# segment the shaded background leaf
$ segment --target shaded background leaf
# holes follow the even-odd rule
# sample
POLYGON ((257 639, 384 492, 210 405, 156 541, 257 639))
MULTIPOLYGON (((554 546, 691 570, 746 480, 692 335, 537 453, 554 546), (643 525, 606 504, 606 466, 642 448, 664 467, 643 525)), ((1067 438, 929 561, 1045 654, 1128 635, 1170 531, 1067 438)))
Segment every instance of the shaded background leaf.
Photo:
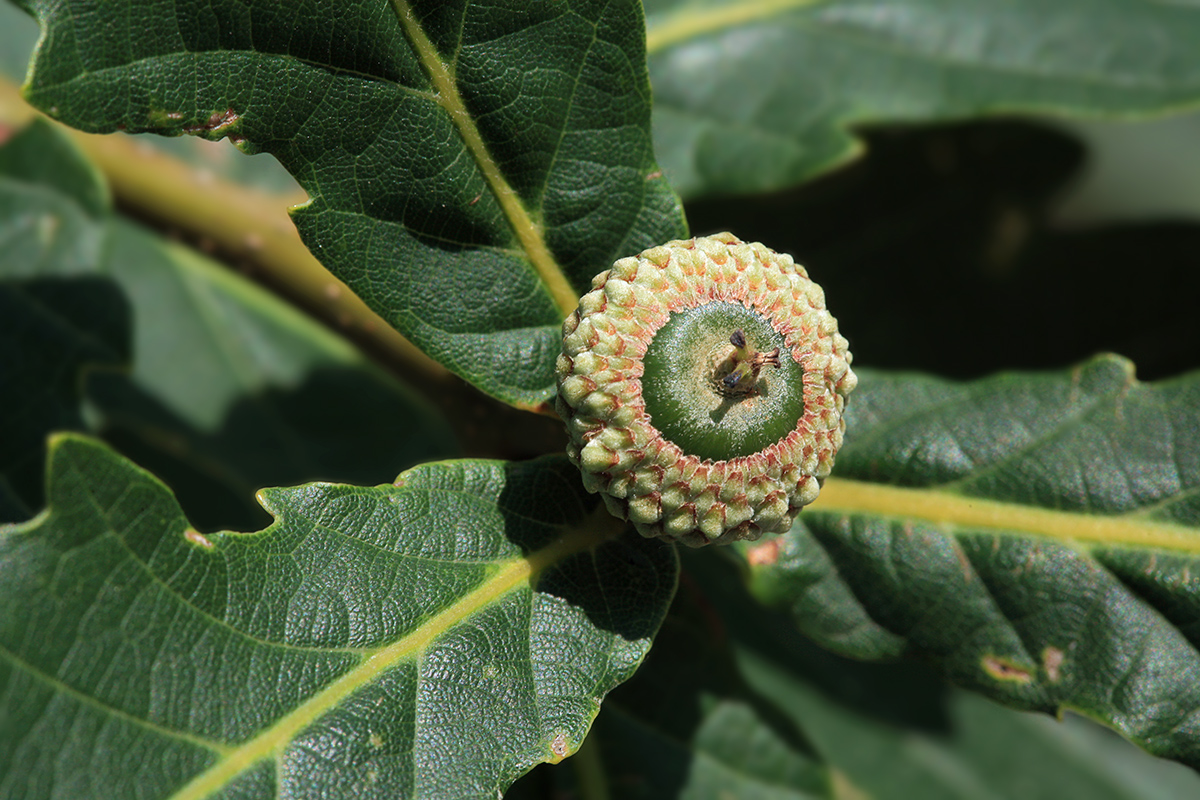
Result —
POLYGON ((1195 636, 1197 551, 1200 543, 1200 439, 1194 411, 1200 403, 1200 375, 1149 384, 1137 383, 1127 362, 1108 356, 1063 373, 1002 375, 964 385, 927 377, 865 373, 849 415, 847 443, 820 499, 785 537, 747 548, 754 591, 769 604, 789 608, 798 627, 823 645, 863 659, 911 654, 932 662, 948 679, 1016 707, 1054 712, 1063 707, 1105 721, 1152 752, 1194 766, 1200 763, 1200 654, 1195 636))
POLYGON ((562 759, 578 746, 607 691, 630 675, 644 655, 674 590, 676 563, 672 548, 634 536, 612 537, 621 530, 582 490, 564 456, 519 464, 465 461, 421 467, 402 475, 397 485, 370 488, 317 484, 261 492, 276 523, 258 534, 201 534, 189 525, 165 486, 95 441, 64 434, 51 447, 47 512, 24 524, 0 529, 0 598, 24 613, 0 615, 0 681, 8 698, 0 725, 0 794, 24 797, 202 797, 220 791, 244 797, 311 797, 370 793, 431 797, 491 798, 538 761, 562 759))
MULTIPOLYGON (((1068 229, 1057 223, 1057 203, 1086 164, 1087 155, 1075 141, 1045 126, 1013 122, 977 122, 926 129, 870 133, 868 158, 796 190, 757 197, 699 199, 688 204, 688 215, 697 233, 728 229, 793 255, 821 283, 858 364, 973 379, 999 370, 1059 368, 1109 350, 1133 359, 1142 378, 1153 379, 1200 367, 1200 317, 1192 312, 1192 300, 1200 291, 1200 273, 1194 267, 1200 229, 1184 218, 1068 229)), ((1181 150, 1180 163, 1193 157, 1181 150)))
POLYGON ((808 0, 721 0, 699 3, 676 0, 646 0, 648 53, 655 98, 654 128, 658 158, 672 184, 684 197, 772 190, 796 184, 860 154, 862 144, 847 129, 864 124, 930 122, 1012 110, 1060 115, 1123 116, 1164 112, 1195 105, 1200 98, 1200 11, 1188 4, 1125 0, 1074 0, 1047 5, 1036 0, 989 0, 962 6, 934 0, 852 0, 833 3, 808 0))
POLYGON ((725 552, 683 551, 681 587, 649 658, 634 678, 610 695, 582 752, 564 764, 542 766, 513 786, 512 800, 590 798, 597 790, 597 772, 611 797, 702 798, 874 798, 878 800, 1042 798, 1046 800, 1144 800, 1189 797, 1200 791, 1200 777, 1186 767, 1149 756, 1110 731, 1070 714, 1064 721, 1008 709, 946 685, 930 670, 911 661, 877 665, 851 661, 818 648, 798 633, 789 616, 763 608, 743 589, 734 561, 725 552), (707 747, 719 729, 738 740, 715 753, 707 747), (826 776, 826 790, 813 790, 812 777, 826 776), (807 765, 788 774, 783 765, 807 765), (733 718, 730 710, 755 711, 733 718))
POLYGON ((293 216, 309 248, 369 305, 436 359, 492 395, 532 407, 550 397, 558 326, 595 274, 622 256, 685 233, 679 202, 654 164, 649 127, 650 100, 640 3, 578 0, 569 4, 379 3, 319 4, 289 11, 287 28, 279 26, 274 4, 169 3, 145 0, 71 7, 21 0, 49 32, 36 54, 25 96, 52 116, 91 131, 131 130, 231 138, 247 151, 266 150, 281 161, 313 199, 293 216), (91 21, 81 29, 72 23, 81 14, 91 21))
POLYGON ((609 698, 594 730, 594 744, 608 781, 612 796, 630 798, 775 798, 779 800, 835 797, 829 769, 795 721, 780 713, 773 700, 746 683, 732 657, 724 631, 706 595, 709 588, 685 573, 679 594, 643 670, 609 698))
POLYGON ((5 362, 16 368, 1 370, 0 457, 8 490, 7 520, 23 518, 40 508, 44 437, 55 429, 91 430, 159 472, 173 487, 196 524, 203 528, 252 527, 266 521, 253 496, 260 486, 318 478, 376 484, 421 460, 454 455, 458 448, 448 425, 430 404, 373 365, 347 342, 242 278, 180 246, 169 244, 106 212, 106 187, 71 144, 45 123, 36 123, 0 148, 0 302, 5 362))

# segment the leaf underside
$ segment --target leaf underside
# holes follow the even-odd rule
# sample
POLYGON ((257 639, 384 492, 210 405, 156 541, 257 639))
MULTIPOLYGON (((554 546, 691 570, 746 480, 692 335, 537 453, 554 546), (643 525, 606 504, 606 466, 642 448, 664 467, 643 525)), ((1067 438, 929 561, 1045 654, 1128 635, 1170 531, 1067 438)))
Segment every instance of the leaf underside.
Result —
POLYGON ((57 119, 91 131, 124 130, 230 138, 247 152, 270 151, 312 197, 293 217, 304 239, 320 260, 382 316, 439 361, 485 391, 518 405, 537 405, 551 396, 559 325, 595 274, 619 258, 685 233, 680 203, 654 164, 649 126, 650 99, 640 3, 585 0, 551 4, 448 2, 320 2, 285 8, 274 2, 99 0, 70 4, 20 0, 44 29, 25 91, 28 100, 57 119))
POLYGON ((1200 406, 1200 375, 1151 384, 1138 384, 1127 361, 1106 356, 1067 372, 1005 375, 964 385, 925 377, 867 373, 849 406, 848 441, 820 500, 778 541, 747 548, 754 592, 769 603, 789 608, 802 631, 837 651, 870 659, 911 653, 936 664, 951 680, 1019 708, 1049 711, 1067 708, 1104 721, 1156 754, 1200 767, 1200 439, 1194 410, 1200 406))
POLYGON ((405 472, 395 485, 370 488, 315 484, 260 493, 277 522, 257 534, 202 534, 190 527, 164 485, 96 442, 66 434, 54 440, 50 455, 47 511, 28 523, 0 530, 0 601, 23 613, 0 615, 0 678, 6 714, 0 719, 0 795, 8 797, 260 797, 375 796, 488 798, 538 762, 560 759, 577 749, 606 692, 636 669, 674 591, 676 563, 672 548, 634 536, 612 538, 563 457, 516 465, 477 461, 445 462, 405 472))

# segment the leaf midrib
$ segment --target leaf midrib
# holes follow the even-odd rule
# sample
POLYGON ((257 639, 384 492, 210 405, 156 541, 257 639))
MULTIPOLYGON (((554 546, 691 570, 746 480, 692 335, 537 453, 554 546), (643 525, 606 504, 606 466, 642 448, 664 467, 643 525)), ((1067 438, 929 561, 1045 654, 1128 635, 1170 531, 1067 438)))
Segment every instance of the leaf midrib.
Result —
POLYGON ((537 274, 544 284, 563 317, 571 313, 578 305, 578 295, 547 246, 540 225, 534 222, 517 193, 507 181, 489 151, 459 92, 451 71, 417 21, 407 0, 390 0, 391 5, 418 59, 426 71, 435 90, 437 102, 446 111, 496 199, 537 274))
POLYGON ((1067 542, 1073 541, 1097 545, 1168 549, 1200 554, 1200 531, 1183 525, 1147 519, 1139 512, 1117 515, 1106 515, 1050 509, 953 493, 936 489, 897 487, 847 479, 829 478, 817 499, 805 513, 877 514, 881 516, 920 520, 953 528, 980 529, 1037 535, 1067 542))
MULTIPOLYGON (((731 28, 767 21, 786 12, 828 3, 830 0, 756 0, 752 2, 736 3, 699 13, 684 11, 666 15, 662 24, 647 27, 647 57, 675 45, 709 34, 721 32, 731 28)), ((944 54, 935 60, 921 50, 886 45, 876 39, 823 28, 819 34, 826 40, 835 38, 859 47, 909 59, 934 62, 939 67, 950 65, 969 68, 977 71, 1045 80, 1067 80, 1101 88, 1136 89, 1160 92, 1166 91, 1171 87, 1165 82, 1127 81, 1116 83, 1111 76, 1083 73, 1066 75, 1021 68, 1015 64, 999 65, 977 61, 947 58, 944 54)), ((849 109, 840 117, 843 123, 871 121, 872 117, 861 109, 849 109)), ((1035 102, 1030 108, 1040 108, 1035 102)))
POLYGON ((767 19, 782 12, 819 4, 826 0, 755 0, 751 2, 741 2, 700 12, 685 10, 665 16, 662 24, 653 26, 647 25, 647 56, 652 55, 658 51, 687 40, 699 37, 704 34, 767 19))
POLYGON ((199 774, 171 796, 169 800, 201 800, 215 794, 246 770, 266 758, 278 755, 302 730, 357 691, 406 659, 417 657, 433 641, 451 628, 524 584, 532 585, 533 578, 543 570, 568 557, 600 544, 613 533, 607 525, 588 525, 589 519, 551 545, 501 567, 474 590, 429 619, 417 629, 393 643, 379 649, 255 737, 234 748, 209 769, 199 774))

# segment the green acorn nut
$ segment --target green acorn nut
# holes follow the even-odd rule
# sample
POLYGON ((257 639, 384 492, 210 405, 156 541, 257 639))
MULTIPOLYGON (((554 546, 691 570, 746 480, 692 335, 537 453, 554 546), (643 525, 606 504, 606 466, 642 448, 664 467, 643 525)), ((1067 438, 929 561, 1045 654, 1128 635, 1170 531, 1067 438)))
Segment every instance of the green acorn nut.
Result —
POLYGON ((563 324, 563 352, 557 360, 557 409, 569 431, 568 457, 581 468, 586 489, 600 493, 612 514, 632 522, 643 536, 672 539, 693 546, 758 538, 764 532, 787 532, 801 508, 815 500, 844 436, 844 400, 857 384, 847 343, 825 306, 823 291, 790 256, 724 234, 670 242, 616 262, 593 280, 593 287, 563 324))

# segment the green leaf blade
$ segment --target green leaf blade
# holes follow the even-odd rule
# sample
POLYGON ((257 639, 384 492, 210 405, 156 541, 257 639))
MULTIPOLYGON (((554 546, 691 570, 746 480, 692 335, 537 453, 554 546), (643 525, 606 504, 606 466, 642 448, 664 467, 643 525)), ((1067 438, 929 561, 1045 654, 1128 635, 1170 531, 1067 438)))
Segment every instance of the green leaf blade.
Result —
POLYGON ((519 406, 537 406, 552 395, 554 353, 546 346, 593 276, 618 258, 686 233, 680 205, 653 160, 640 6, 629 1, 613 4, 584 0, 560 5, 394 2, 389 10, 372 3, 327 4, 286 12, 265 0, 251 4, 165 4, 154 0, 91 6, 95 24, 71 33, 63 10, 45 2, 25 4, 51 34, 39 50, 25 95, 57 118, 90 130, 126 130, 229 138, 247 150, 272 152, 311 195, 293 217, 310 249, 371 306, 421 347, 485 391, 519 406))
POLYGON ((48 797, 78 783, 81 797, 298 797, 386 790, 413 797, 492 797, 537 762, 561 759, 578 747, 605 694, 640 664, 674 589, 675 558, 671 548, 636 537, 612 539, 612 525, 588 515, 595 503, 570 482, 565 458, 509 466, 496 462, 446 462, 412 470, 394 487, 305 486, 262 493, 277 522, 263 532, 202 534, 190 527, 164 485, 90 440, 62 435, 52 446, 48 511, 24 525, 0 529, 0 592, 10 607, 21 599, 29 613, 5 616, 0 632, 7 685, 31 690, 2 719, 6 781, 29 797, 48 797), (106 759, 105 781, 89 783, 88 762, 113 735, 144 756, 138 760, 106 759), (90 722, 64 741, 57 727, 83 717, 90 722), (554 502, 541 507, 536 492, 548 484, 560 487, 554 502), (43 784, 38 777, 51 752, 56 764, 43 784))
POLYGON ((41 121, 20 131, 0 149, 0 234, 7 245, 0 257, 0 349, 11 368, 0 372, 0 484, 6 488, 0 519, 23 521, 42 508, 44 439, 52 430, 92 430, 170 482, 197 528, 255 527, 267 518, 253 496, 260 486, 320 479, 376 484, 421 460, 457 454, 448 423, 428 401, 368 361, 351 344, 249 281, 181 246, 164 241, 90 201, 107 196, 107 188, 61 130, 41 121))
POLYGON ((650 68, 655 94, 655 137, 662 168, 684 197, 772 190, 799 183, 856 156, 863 147, 849 129, 866 124, 927 122, 1014 111, 1093 117, 1125 117, 1174 111, 1200 103, 1200 61, 1196 57, 1200 15, 1185 5, 1123 0, 1060 2, 1049 8, 1035 0, 997 0, 958 7, 933 0, 822 2, 815 0, 729 0, 700 4, 669 0, 646 2, 650 68))
POLYGON ((1196 637, 1197 593, 1189 575, 1200 565, 1195 495, 1200 478, 1195 410, 1196 375, 1154 385, 1136 383, 1127 361, 1102 357, 1071 372, 1000 376, 964 385, 930 378, 868 375, 860 404, 851 403, 847 445, 821 500, 782 541, 749 550, 755 591, 771 603, 788 606, 805 632, 841 652, 874 659, 907 653, 931 660, 953 681, 1018 707, 1053 712, 1066 707, 1108 723, 1152 752, 1195 766, 1200 760, 1200 641, 1196 637))

